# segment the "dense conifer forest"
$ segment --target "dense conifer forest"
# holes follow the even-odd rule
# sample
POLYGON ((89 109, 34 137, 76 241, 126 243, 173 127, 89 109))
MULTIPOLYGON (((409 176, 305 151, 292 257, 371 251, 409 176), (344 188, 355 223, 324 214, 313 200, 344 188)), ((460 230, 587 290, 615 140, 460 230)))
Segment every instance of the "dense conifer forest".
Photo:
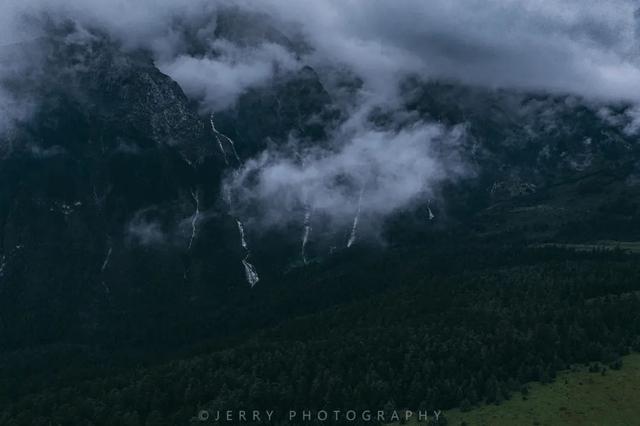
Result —
POLYGON ((619 357, 640 349, 640 271, 637 256, 618 251, 577 252, 558 248, 477 248, 436 254, 425 248, 408 253, 361 253, 359 258, 343 259, 315 278, 304 270, 292 273, 277 288, 278 297, 261 300, 283 313, 267 327, 256 326, 251 320, 252 304, 238 308, 235 318, 245 318, 247 326, 232 339, 226 337, 184 350, 179 358, 164 362, 148 346, 136 364, 100 358, 99 348, 61 346, 46 355, 26 350, 3 357, 1 425, 59 424, 64 425, 168 425, 189 424, 200 410, 255 409, 286 413, 291 409, 378 409, 445 410, 454 407, 468 408, 482 403, 497 404, 515 396, 526 395, 527 382, 552 382, 557 372, 575 363, 600 363, 609 368, 624 368, 619 357), (366 283, 372 295, 349 302, 346 282, 366 283), (314 314, 296 315, 299 304, 316 305, 314 314), (344 267, 355 260, 362 268, 344 267), (297 291, 287 290, 297 282, 297 291), (43 390, 37 383, 48 382, 43 390), (74 365, 66 364, 75 355, 74 365))

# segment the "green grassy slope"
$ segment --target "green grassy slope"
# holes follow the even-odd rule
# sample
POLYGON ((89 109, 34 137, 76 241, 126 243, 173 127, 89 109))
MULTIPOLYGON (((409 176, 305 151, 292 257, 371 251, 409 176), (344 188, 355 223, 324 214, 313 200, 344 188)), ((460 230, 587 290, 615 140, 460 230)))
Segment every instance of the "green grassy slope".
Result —
POLYGON ((546 385, 534 383, 529 386, 529 395, 525 398, 515 395, 509 400, 500 405, 488 405, 475 408, 465 413, 455 409, 446 413, 450 425, 460 425, 465 424, 471 426, 489 425, 493 426, 510 425, 578 425, 582 426, 593 425, 630 426, 640 424, 640 354, 631 354, 623 358, 623 366, 621 370, 606 370, 605 374, 589 372, 587 367, 560 372, 554 382, 546 385))

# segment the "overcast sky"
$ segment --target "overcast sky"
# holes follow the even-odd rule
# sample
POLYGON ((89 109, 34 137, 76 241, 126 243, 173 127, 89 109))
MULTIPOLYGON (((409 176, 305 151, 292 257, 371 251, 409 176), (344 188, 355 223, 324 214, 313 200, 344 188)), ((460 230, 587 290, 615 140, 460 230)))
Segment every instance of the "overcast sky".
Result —
MULTIPOLYGON (((57 19, 70 19, 106 30, 127 45, 154 49, 158 64, 179 81, 191 82, 187 90, 205 96, 210 95, 204 82, 197 83, 193 73, 200 71, 219 76, 224 86, 240 90, 245 86, 262 82, 269 76, 274 61, 285 68, 292 67, 295 58, 269 42, 240 50, 211 39, 219 9, 232 4, 246 11, 265 13, 283 33, 292 38, 303 36, 313 50, 307 62, 344 64, 358 73, 373 91, 391 90, 397 78, 409 72, 435 78, 451 78, 478 85, 527 88, 571 93, 599 98, 636 100, 640 95, 640 67, 636 11, 638 2, 630 0, 406 0, 393 1, 373 0, 240 0, 234 1, 180 0, 4 0, 0 6, 0 36, 5 43, 30 37, 39 31, 33 17, 48 16, 57 19), (217 43, 222 55, 215 60, 187 56, 184 37, 185 29, 211 43, 217 43)), ((223 95, 220 103, 211 100, 213 107, 223 107, 233 100, 232 92, 223 95)))
POLYGON ((303 2, 289 2, 266 0, 273 14, 295 22, 307 22, 306 33, 318 51, 318 55, 349 63, 377 87, 388 84, 391 76, 411 71, 426 76, 452 78, 479 85, 540 89, 616 99, 637 99, 640 95, 640 60, 635 11, 638 2, 627 0, 429 0, 372 1, 366 0, 303 2))

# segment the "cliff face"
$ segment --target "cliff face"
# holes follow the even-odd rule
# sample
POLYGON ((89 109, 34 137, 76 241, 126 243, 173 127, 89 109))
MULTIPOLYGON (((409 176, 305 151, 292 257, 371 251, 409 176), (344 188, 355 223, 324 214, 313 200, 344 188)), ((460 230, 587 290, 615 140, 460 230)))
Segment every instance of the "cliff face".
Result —
POLYGON ((203 211, 214 207, 223 163, 213 145, 206 121, 200 118, 177 84, 163 74, 140 52, 124 54, 114 45, 96 35, 74 40, 74 33, 37 41, 28 47, 38 51, 40 75, 12 87, 16 91, 39 101, 30 119, 11 131, 7 139, 0 169, 2 175, 0 215, 1 219, 0 244, 4 266, 0 283, 3 336, 6 344, 60 340, 69 335, 91 335, 105 327, 113 327, 114 315, 126 318, 146 298, 148 291, 179 304, 190 296, 182 283, 191 281, 190 261, 198 255, 187 249, 191 233, 190 219, 197 207, 203 211), (24 333, 28 323, 34 325, 32 334, 24 333))
MULTIPOLYGON (((196 341, 199 337, 216 335, 233 322, 238 306, 252 311, 243 320, 269 323, 270 310, 256 311, 256 299, 246 281, 255 272, 267 288, 307 259, 320 232, 311 233, 308 212, 299 212, 297 226, 259 234, 231 215, 220 186, 224 175, 268 147, 293 140, 312 146, 326 144, 332 130, 345 118, 313 69, 307 67, 277 76, 271 84, 244 92, 232 108, 211 116, 202 114, 176 83, 159 71, 144 52, 126 51, 103 36, 69 30, 1 52, 4 61, 18 70, 3 81, 3 89, 34 106, 29 115, 3 136, 0 155, 0 344, 8 348, 40 343, 65 341, 126 342, 196 341), (31 67, 11 62, 19 58, 31 67)), ((413 81, 404 86, 404 116, 452 126, 463 122, 470 139, 460 153, 473 178, 442 187, 439 199, 391 216, 380 233, 390 245, 409 249, 413 245, 448 243, 451 236, 503 242, 538 242, 640 237, 637 200, 639 193, 638 147, 633 134, 616 125, 616 117, 626 114, 626 106, 602 108, 574 98, 477 89, 458 85, 413 81)), ((320 271, 337 256, 334 247, 322 247, 312 254, 320 271)), ((371 127, 383 127, 394 120, 377 111, 366 120, 371 127)))
MULTIPOLYGON (((220 193, 220 179, 236 165, 229 164, 230 146, 218 126, 244 141, 236 153, 244 158, 260 151, 267 137, 282 141, 292 129, 323 109, 329 98, 312 70, 303 70, 266 93, 251 92, 242 97, 237 109, 215 118, 201 115, 175 82, 160 72, 143 52, 128 52, 99 35, 69 31, 13 48, 30 50, 30 76, 16 74, 2 82, 18 97, 33 100, 35 107, 30 116, 4 136, 0 166, 0 323, 3 347, 37 343, 108 338, 153 340, 188 323, 208 321, 203 311, 216 309, 236 292, 245 292, 244 250, 235 217, 231 217, 220 193), (271 108, 274 99, 284 99, 283 115, 271 108), (247 120, 257 116, 256 126, 247 120)), ((279 267, 266 262, 259 267, 266 272, 279 267)), ((303 130, 309 134, 321 132, 322 128, 303 130)), ((17 57, 5 52, 4 61, 17 57)))
POLYGON ((630 126, 621 125, 623 118, 633 113, 632 107, 622 104, 608 105, 571 96, 556 96, 545 94, 503 90, 497 91, 443 83, 407 85, 408 108, 424 117, 446 123, 464 123, 473 142, 471 148, 465 154, 476 173, 474 178, 455 188, 450 188, 449 209, 467 218, 472 226, 470 232, 485 236, 523 239, 528 241, 569 240, 592 241, 606 238, 636 240, 640 235, 636 200, 640 190, 637 180, 639 170, 640 147, 637 142, 637 135, 630 126))

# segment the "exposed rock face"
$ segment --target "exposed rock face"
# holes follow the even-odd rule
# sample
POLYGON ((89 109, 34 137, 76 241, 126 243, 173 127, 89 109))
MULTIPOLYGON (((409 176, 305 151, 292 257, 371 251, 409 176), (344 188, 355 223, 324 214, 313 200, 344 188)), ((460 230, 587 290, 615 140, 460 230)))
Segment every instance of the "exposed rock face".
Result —
POLYGON ((320 82, 317 73, 310 67, 305 67, 292 75, 287 74, 279 79, 270 87, 252 89, 240 97, 235 107, 219 116, 218 121, 224 132, 236 140, 245 142, 239 150, 242 157, 247 157, 255 154, 266 148, 268 142, 284 143, 291 134, 302 141, 316 144, 324 142, 327 136, 326 130, 338 123, 341 117, 339 111, 333 103, 331 98, 320 82))
MULTIPOLYGON (((193 340, 219 330, 229 302, 250 298, 246 277, 260 271, 260 287, 285 270, 293 258, 305 265, 315 254, 314 239, 321 239, 322 228, 312 227, 310 209, 298 213, 300 226, 253 236, 247 220, 246 230, 251 246, 250 269, 246 249, 239 244, 236 218, 231 217, 219 186, 223 177, 233 167, 272 144, 285 144, 293 136, 297 143, 313 145, 326 143, 330 130, 344 119, 314 70, 308 67, 278 76, 268 87, 254 88, 243 94, 232 109, 215 114, 215 125, 196 108, 175 82, 158 70, 144 52, 125 52, 101 35, 81 33, 72 28, 20 48, 30 53, 19 57, 33 65, 2 82, 4 88, 35 105, 28 119, 19 122, 0 142, 0 348, 66 340, 156 342, 167 338, 193 340), (227 135, 229 140, 221 151, 215 136, 227 135)), ((384 236, 396 245, 435 240, 424 236, 451 220, 470 236, 523 235, 535 239, 617 235, 640 236, 638 168, 639 148, 634 138, 602 116, 598 109, 571 98, 489 91, 448 84, 413 82, 406 86, 406 115, 453 125, 466 123, 470 143, 460 148, 475 178, 442 188, 440 199, 390 219, 384 236)), ((351 231, 346 229, 345 242, 358 239, 367 212, 358 208, 351 231)), ((386 117, 371 117, 372 126, 386 117)), ((3 52, 4 59, 17 57, 3 52)))
MULTIPOLYGON (((207 322, 232 288, 235 292, 245 282, 244 251, 237 244, 237 228, 218 190, 227 166, 209 124, 209 117, 201 116, 176 83, 159 71, 144 52, 126 52, 99 34, 86 34, 72 28, 16 48, 30 50, 31 75, 15 75, 2 84, 37 106, 30 117, 3 137, 0 164, 0 255, 2 270, 0 277, 0 345, 10 347, 82 337, 88 341, 110 337, 150 341, 183 323, 207 322)), ((305 137, 318 137, 324 126, 320 122, 312 123, 310 117, 323 112, 331 102, 312 69, 304 69, 294 76, 284 76, 275 88, 247 93, 225 123, 242 140, 239 152, 245 158, 261 150, 269 137, 284 139, 289 132, 302 131, 305 137), (276 99, 283 101, 279 113, 271 108, 276 99)))
MULTIPOLYGON (((214 209, 223 164, 210 140, 210 131, 177 84, 157 70, 144 53, 134 52, 127 54, 100 36, 71 32, 36 41, 29 45, 40 72, 31 79, 17 80, 11 89, 38 102, 30 120, 17 126, 6 138, 0 168, 2 179, 0 190, 0 251, 5 261, 0 287, 3 344, 10 346, 24 343, 61 340, 68 335, 91 336, 113 326, 115 313, 130 322, 136 304, 147 299, 149 290, 178 306, 192 294, 179 289, 182 281, 191 282, 191 264, 197 256, 188 252, 190 230, 186 225, 196 208, 190 193, 202 190, 203 209, 214 209), (25 328, 15 321, 36 324, 31 336, 18 332, 25 328), (163 276, 164 287, 152 276, 163 276), (151 281, 159 285, 151 291, 151 281)), ((225 225, 209 223, 213 228, 225 225)))
POLYGON ((632 215, 618 215, 609 222, 598 211, 608 210, 614 199, 628 199, 638 193, 638 188, 624 183, 637 174, 640 146, 633 135, 616 123, 616 117, 623 116, 630 106, 621 105, 606 107, 580 98, 466 87, 455 84, 408 82, 406 86, 407 107, 421 116, 447 124, 464 123, 472 141, 463 154, 474 171, 475 177, 456 187, 446 189, 448 214, 456 216, 465 216, 484 231, 514 233, 529 238, 597 238, 614 231, 619 238, 623 236, 618 230, 624 228, 628 239, 638 235, 637 211, 632 215), (527 209, 528 214, 513 214, 514 210, 543 204, 547 206, 543 213, 538 209, 527 209), (474 219, 469 217, 480 214, 474 219))

